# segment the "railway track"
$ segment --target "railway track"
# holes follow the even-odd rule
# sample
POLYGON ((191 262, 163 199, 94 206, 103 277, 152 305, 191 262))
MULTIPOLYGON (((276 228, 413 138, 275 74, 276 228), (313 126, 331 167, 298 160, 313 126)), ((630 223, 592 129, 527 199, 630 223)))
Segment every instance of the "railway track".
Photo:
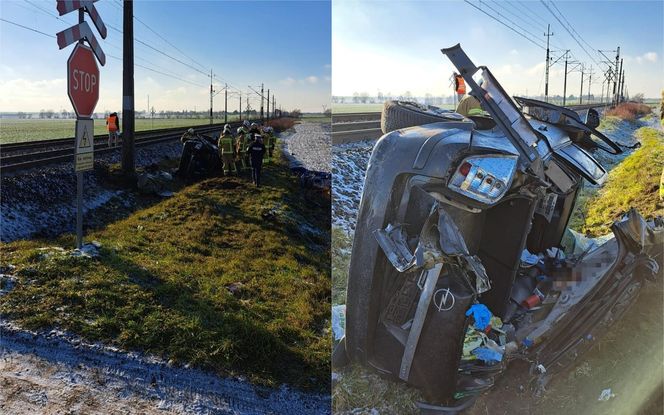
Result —
MULTIPOLYGON (((0 172, 4 173, 11 172, 58 163, 73 162, 74 158, 74 137, 66 138, 15 143, 0 145, 0 172)), ((142 131, 135 134, 135 147, 139 148, 172 141, 180 138, 183 132, 190 128, 195 128, 197 132, 207 134, 220 131, 224 124, 218 124, 189 126, 155 130, 142 131)), ((121 149, 120 144, 116 147, 107 147, 107 134, 102 135, 95 135, 95 155, 112 153, 121 149)), ((235 127, 239 126, 240 122, 231 122, 231 126, 235 127)))
MULTIPOLYGON (((333 144, 341 144, 365 140, 375 140, 383 135, 380 125, 381 112, 363 112, 358 113, 332 114, 332 140, 333 144)), ((581 105, 571 105, 566 107, 576 111, 591 108, 596 108, 609 106, 611 104, 585 104, 581 105)))

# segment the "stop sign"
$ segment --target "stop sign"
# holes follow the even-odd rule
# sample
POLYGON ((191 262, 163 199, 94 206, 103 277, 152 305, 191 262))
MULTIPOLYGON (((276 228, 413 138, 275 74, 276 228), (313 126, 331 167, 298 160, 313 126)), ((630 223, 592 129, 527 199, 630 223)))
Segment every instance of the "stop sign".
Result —
POLYGON ((75 111, 78 117, 83 118, 91 118, 99 98, 99 69, 93 53, 92 49, 78 42, 67 62, 68 82, 68 95, 75 111))

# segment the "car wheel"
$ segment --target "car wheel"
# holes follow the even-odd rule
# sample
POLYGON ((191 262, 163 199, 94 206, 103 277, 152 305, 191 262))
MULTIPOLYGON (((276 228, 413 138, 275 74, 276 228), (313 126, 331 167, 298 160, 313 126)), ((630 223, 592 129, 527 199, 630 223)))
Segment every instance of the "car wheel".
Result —
POLYGON ((419 104, 415 102, 401 101, 386 101, 381 116, 381 129, 384 134, 400 129, 432 123, 448 121, 462 121, 464 117, 458 113, 433 106, 419 104))

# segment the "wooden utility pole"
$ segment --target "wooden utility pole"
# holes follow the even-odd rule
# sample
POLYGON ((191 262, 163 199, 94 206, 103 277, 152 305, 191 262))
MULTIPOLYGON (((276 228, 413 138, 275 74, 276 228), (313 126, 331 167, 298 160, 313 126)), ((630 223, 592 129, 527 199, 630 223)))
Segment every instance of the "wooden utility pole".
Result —
POLYGON ((134 135, 135 131, 134 108, 134 56, 133 33, 133 0, 124 0, 123 5, 123 94, 122 117, 124 127, 122 135, 122 169, 125 176, 132 179, 135 175, 135 150, 134 135))

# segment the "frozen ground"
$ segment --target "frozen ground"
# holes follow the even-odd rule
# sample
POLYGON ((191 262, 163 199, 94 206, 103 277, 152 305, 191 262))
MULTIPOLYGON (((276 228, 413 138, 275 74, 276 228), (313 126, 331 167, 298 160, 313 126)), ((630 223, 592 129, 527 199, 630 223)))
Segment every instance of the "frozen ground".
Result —
MULTIPOLYGON (((75 231, 76 199, 76 177, 72 163, 36 168, 11 175, 3 174, 1 179, 0 194, 0 241, 5 242, 39 236, 54 236, 66 232, 75 231)), ((131 204, 133 198, 125 192, 104 188, 100 183, 96 172, 86 172, 84 176, 84 222, 86 226, 95 222, 95 210, 110 203, 121 205, 131 204)), ((136 153, 136 166, 145 166, 158 162, 166 158, 179 158, 182 143, 175 142, 139 148, 136 153)), ((114 153, 101 156, 95 160, 96 171, 103 166, 120 162, 120 150, 114 153)))
POLYGON ((339 227, 349 233, 354 231, 357 212, 362 193, 366 169, 375 140, 370 140, 338 145, 334 145, 332 151, 332 178, 333 182, 332 193, 332 222, 333 226, 339 227))
POLYGON ((330 125, 326 123, 306 122, 294 125, 295 132, 283 138, 285 153, 290 155, 305 168, 310 170, 330 173, 330 167, 331 137, 330 125))
POLYGON ((3 321, 0 325, 0 413, 23 414, 115 413, 174 414, 328 414, 330 409, 330 400, 328 396, 301 393, 284 387, 277 390, 256 387, 241 379, 225 379, 197 370, 173 366, 158 359, 133 353, 125 353, 113 348, 85 342, 74 336, 54 331, 36 334, 17 329, 3 321))

